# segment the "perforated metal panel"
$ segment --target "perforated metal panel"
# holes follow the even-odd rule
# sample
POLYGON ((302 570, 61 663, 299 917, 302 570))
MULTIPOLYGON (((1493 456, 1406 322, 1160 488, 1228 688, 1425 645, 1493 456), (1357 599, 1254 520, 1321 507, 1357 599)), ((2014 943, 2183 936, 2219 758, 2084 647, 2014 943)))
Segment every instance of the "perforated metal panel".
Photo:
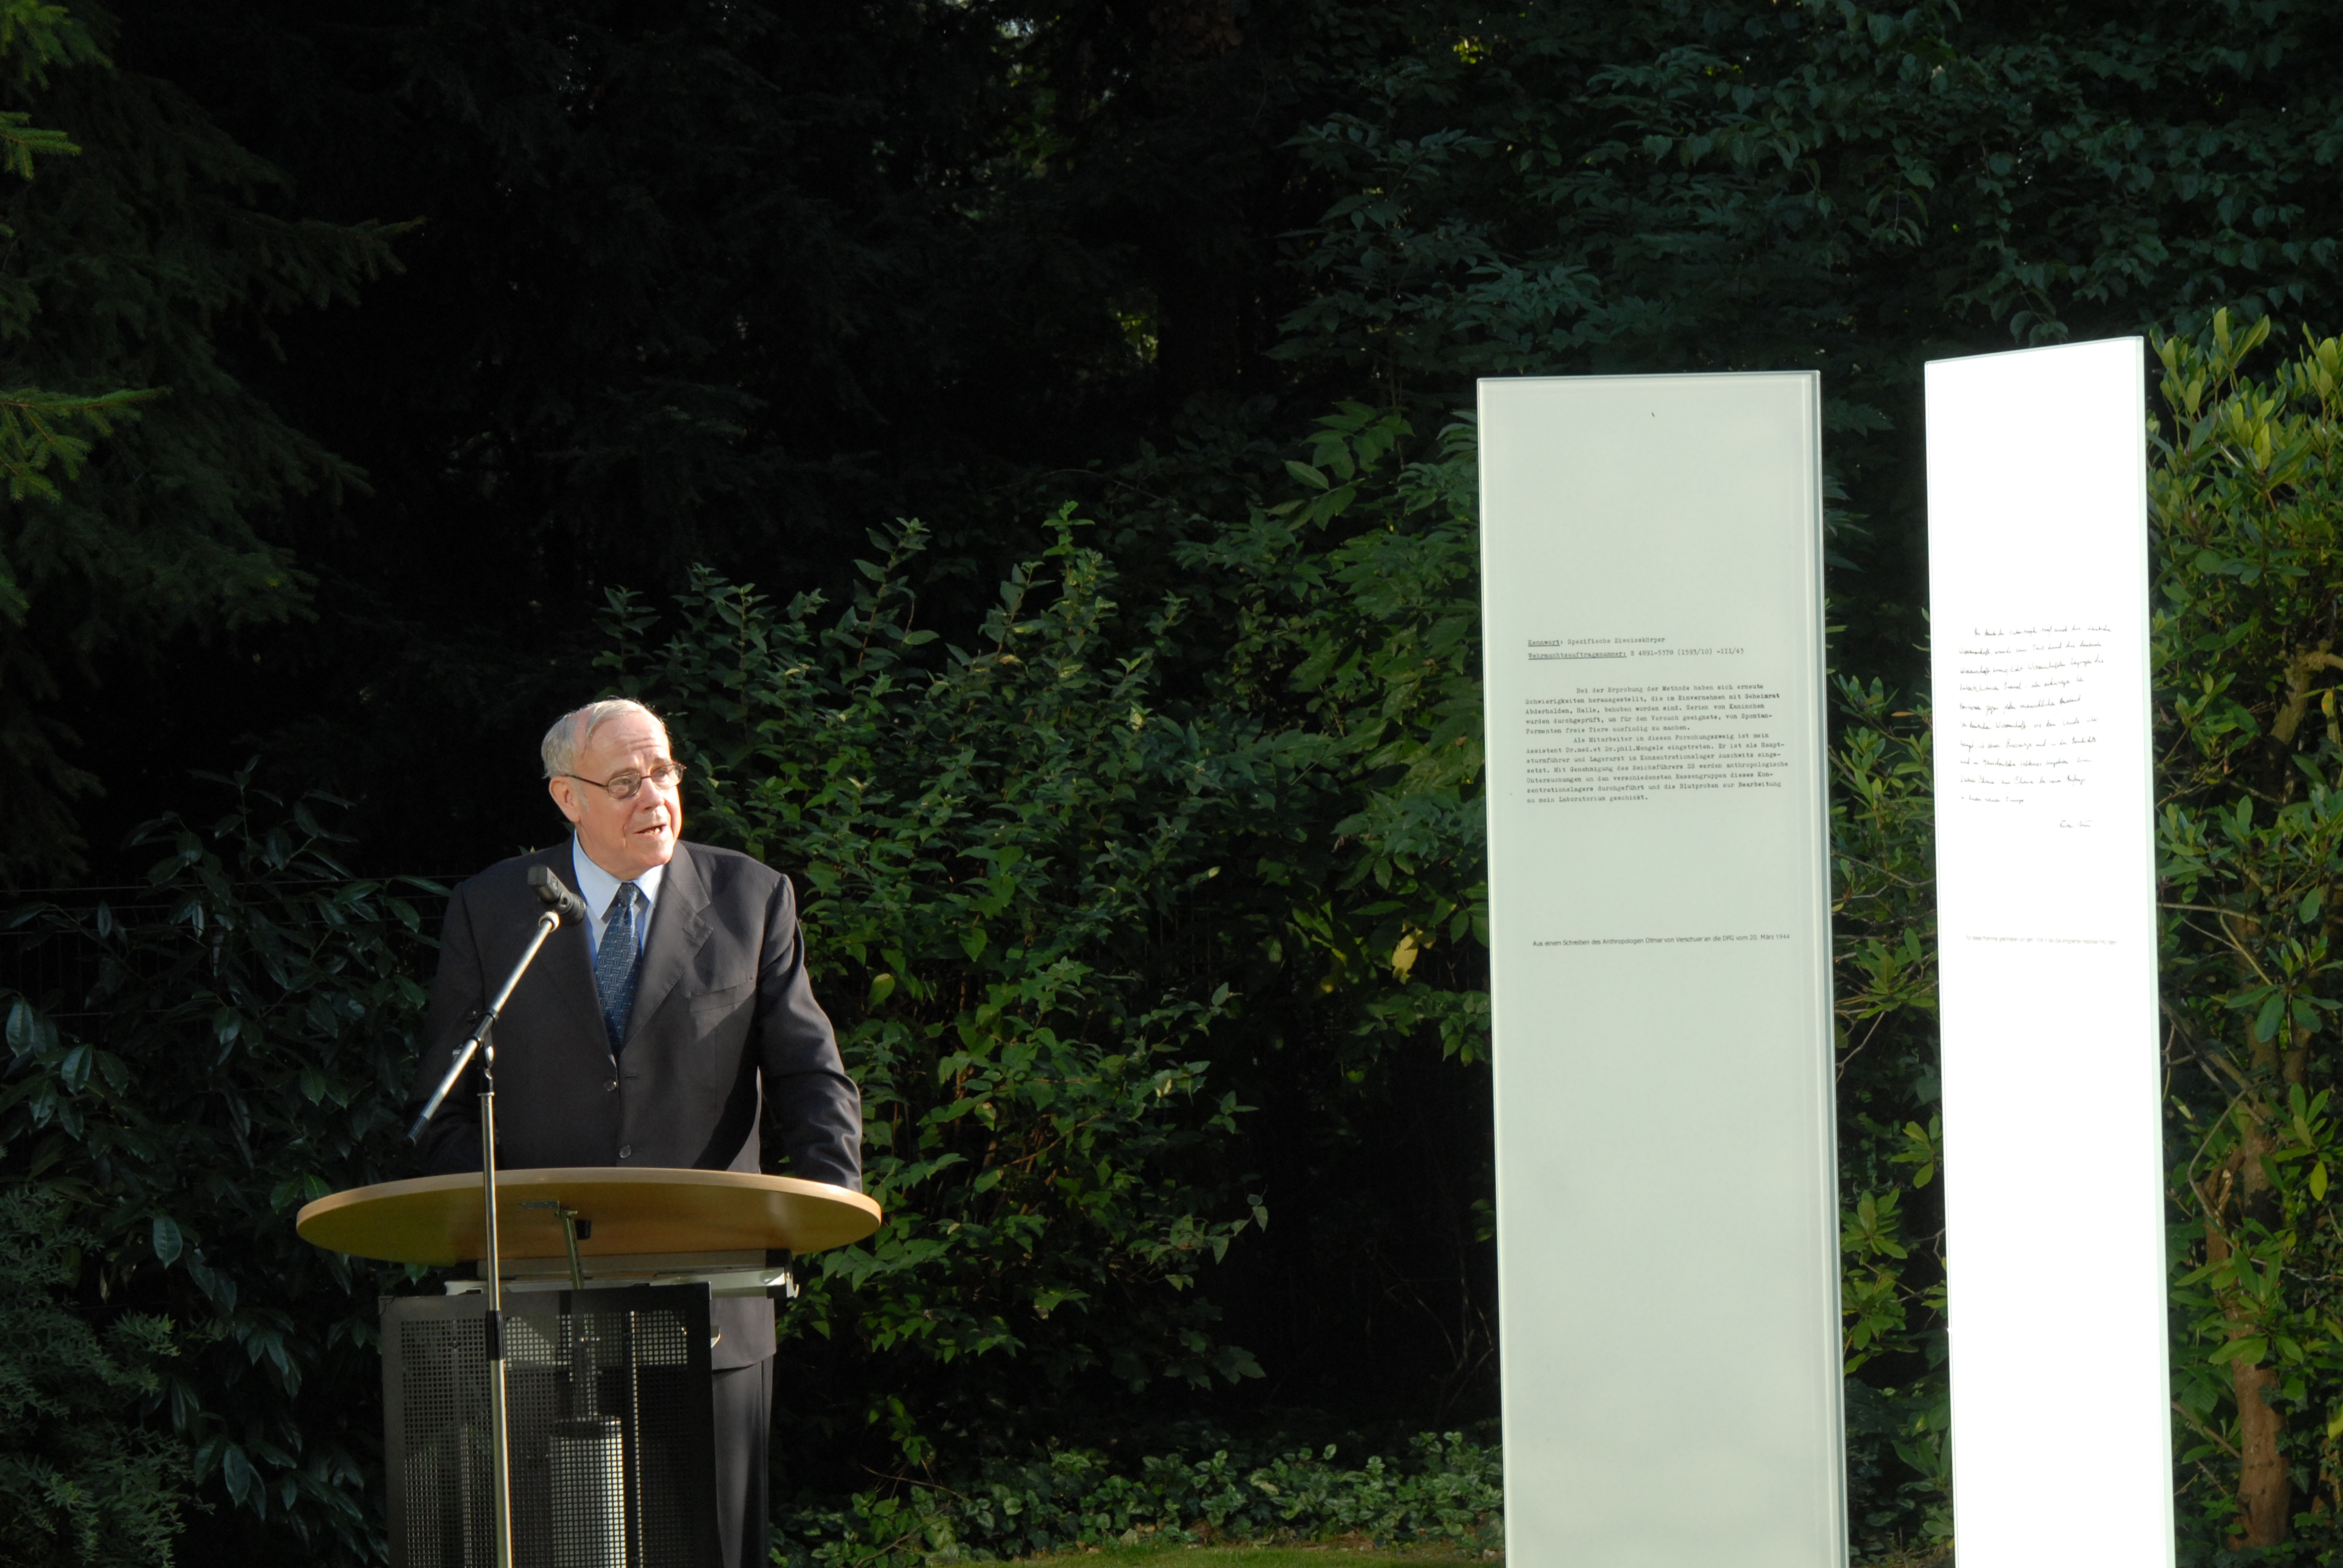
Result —
MULTIPOLYGON (((705 1286, 642 1287, 507 1295, 506 1343, 515 1568, 717 1568, 708 1294, 705 1286)), ((386 1297, 383 1323, 391 1568, 490 1568, 493 1562, 487 1373, 483 1354, 483 1297, 386 1297)))

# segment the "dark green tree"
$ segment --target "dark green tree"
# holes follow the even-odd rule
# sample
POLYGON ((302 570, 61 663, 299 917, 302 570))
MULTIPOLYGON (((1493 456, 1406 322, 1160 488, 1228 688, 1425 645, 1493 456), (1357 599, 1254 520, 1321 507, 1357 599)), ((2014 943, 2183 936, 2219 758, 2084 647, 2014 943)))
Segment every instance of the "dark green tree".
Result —
POLYGON ((269 0, 132 1, 121 50, 127 64, 169 75, 297 184, 304 209, 353 223, 383 215, 423 220, 398 249, 407 271, 370 287, 360 308, 279 324, 283 363, 238 358, 255 386, 367 472, 375 492, 306 534, 303 559, 335 613, 243 640, 216 692, 157 688, 152 723, 182 746, 208 745, 191 716, 216 705, 239 708, 270 749, 351 795, 369 840, 452 842, 451 866, 504 852, 546 820, 528 785, 527 737, 578 698, 592 658, 591 616, 610 587, 679 591, 697 561, 789 595, 812 586, 844 592, 868 527, 890 516, 926 516, 937 539, 930 608, 976 618, 1033 514, 1027 477, 1123 454, 1148 367, 1107 302, 1120 275, 1112 243, 1022 197, 1051 155, 1030 133, 1033 82, 1007 9, 988 5, 626 6, 608 0, 447 7, 397 0, 327 10, 269 0), (387 783, 447 751, 510 761, 453 799, 410 794, 387 783))
POLYGON ((269 519, 291 496, 347 487, 357 474, 252 396, 223 362, 216 340, 297 308, 350 299, 355 284, 389 264, 383 230, 302 221, 285 215, 283 176, 221 134, 192 99, 161 80, 117 70, 106 54, 115 26, 104 11, 18 1, 4 18, 13 35, 0 93, 11 134, 5 257, 0 257, 0 430, 9 482, 0 516, 0 749, 16 783, 15 805, 0 834, 0 877, 55 876, 77 865, 81 842, 70 802, 102 785, 75 758, 67 711, 89 711, 102 659, 123 654, 119 675, 151 674, 170 648, 208 633, 306 611, 306 580, 269 519))
POLYGON ((2316 318, 2343 302, 2338 35, 2329 8, 2315 3, 1866 6, 1846 0, 1779 5, 1647 0, 1621 6, 1432 5, 1397 8, 1408 43, 1359 61, 1343 111, 1308 129, 1302 145, 1320 178, 1342 194, 1302 237, 1297 261, 1313 284, 1276 352, 1300 366, 1342 366, 1377 400, 1461 407, 1474 374, 1815 367, 1825 376, 1829 463, 1870 531, 1840 530, 1835 592, 1846 609, 1845 658, 1865 673, 1906 678, 1919 672, 1919 367, 1927 357, 2140 329, 2154 323, 2193 332, 2218 305, 2316 318))

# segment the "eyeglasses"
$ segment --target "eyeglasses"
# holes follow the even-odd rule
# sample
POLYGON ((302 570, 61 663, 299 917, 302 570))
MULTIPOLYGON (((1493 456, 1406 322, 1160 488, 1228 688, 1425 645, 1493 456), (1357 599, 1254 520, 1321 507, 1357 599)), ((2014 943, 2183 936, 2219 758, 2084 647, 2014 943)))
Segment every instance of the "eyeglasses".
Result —
POLYGON ((572 773, 563 775, 603 789, 617 801, 631 800, 647 779, 658 788, 664 789, 674 787, 687 771, 684 765, 670 760, 658 764, 646 773, 630 770, 622 771, 605 780, 596 780, 572 773))

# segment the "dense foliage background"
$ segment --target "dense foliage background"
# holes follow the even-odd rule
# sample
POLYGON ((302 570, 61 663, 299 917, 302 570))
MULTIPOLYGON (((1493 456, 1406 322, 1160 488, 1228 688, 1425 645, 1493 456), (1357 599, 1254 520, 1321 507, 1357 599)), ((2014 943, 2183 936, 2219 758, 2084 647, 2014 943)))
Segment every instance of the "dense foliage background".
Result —
POLYGON ((0 739, 9 1065, 0 1093, 12 1318, 0 1326, 0 1462, 15 1507, 0 1560, 366 1561, 380 1553, 372 1296, 430 1285, 310 1253, 287 1223, 307 1196, 400 1170, 393 1117, 442 885, 552 832, 532 752, 548 716, 608 689, 661 704, 695 764, 692 830, 758 851, 799 879, 821 992, 867 1089, 872 1177, 896 1219, 870 1247, 840 1254, 789 1320, 789 1549, 855 1562, 1272 1517, 1229 1467, 1261 1463, 1318 1499, 1287 1523, 1483 1538, 1494 1458, 1460 1431, 1494 1412, 1471 379, 1483 373, 1817 367, 1828 424, 1850 1460, 1862 1555, 1925 1557, 1947 1544, 1917 386, 1929 357, 2149 329, 2162 357, 2156 487, 2180 1473, 2189 1560, 2328 1561, 2343 1503, 2343 1339, 2330 1207, 2338 798, 2336 461, 2343 15, 2308 0, 1458 5, 1451 0, 897 0, 862 5, 0 0, 0 739))

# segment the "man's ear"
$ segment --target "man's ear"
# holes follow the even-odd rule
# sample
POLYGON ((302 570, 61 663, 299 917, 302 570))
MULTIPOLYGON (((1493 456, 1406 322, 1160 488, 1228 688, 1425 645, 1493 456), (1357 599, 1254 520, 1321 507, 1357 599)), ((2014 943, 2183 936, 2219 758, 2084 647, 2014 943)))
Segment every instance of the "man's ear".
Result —
POLYGON ((581 822, 584 813, 582 807, 577 797, 577 791, 572 781, 565 778, 558 777, 548 780, 548 793, 564 816, 574 825, 581 822))

